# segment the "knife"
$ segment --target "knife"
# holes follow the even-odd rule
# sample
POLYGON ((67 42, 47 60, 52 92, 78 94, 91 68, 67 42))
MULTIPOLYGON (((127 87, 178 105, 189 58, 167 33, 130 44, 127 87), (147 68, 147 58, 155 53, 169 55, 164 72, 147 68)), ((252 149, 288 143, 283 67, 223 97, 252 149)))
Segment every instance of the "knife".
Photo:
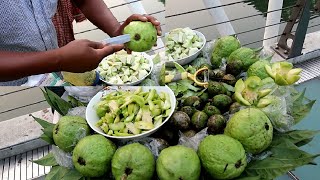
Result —
POLYGON ((103 44, 111 44, 109 45, 116 44, 123 44, 129 42, 131 38, 129 34, 126 34, 122 35, 110 38, 107 38, 103 40, 102 41, 103 44))

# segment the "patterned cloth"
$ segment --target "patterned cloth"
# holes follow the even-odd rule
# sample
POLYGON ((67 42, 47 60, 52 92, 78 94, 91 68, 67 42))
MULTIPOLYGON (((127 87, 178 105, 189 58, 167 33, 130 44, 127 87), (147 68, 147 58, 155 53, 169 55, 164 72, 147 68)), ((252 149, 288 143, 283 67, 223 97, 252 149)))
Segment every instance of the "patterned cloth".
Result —
POLYGON ((81 22, 85 20, 86 20, 86 18, 79 8, 71 1, 73 0, 58 0, 58 4, 57 11, 55 15, 52 20, 54 24, 56 29, 59 47, 61 47, 67 44, 75 39, 74 35, 73 26, 73 21, 76 20, 76 22, 81 22))
MULTIPOLYGON (((56 11, 57 5, 57 0, 0 0, 0 51, 33 52, 44 51, 53 49, 58 48, 57 35, 53 24, 52 19, 56 11)), ((0 86, 16 86, 21 85, 27 81, 27 77, 18 80, 6 82, 0 82, 0 86)))

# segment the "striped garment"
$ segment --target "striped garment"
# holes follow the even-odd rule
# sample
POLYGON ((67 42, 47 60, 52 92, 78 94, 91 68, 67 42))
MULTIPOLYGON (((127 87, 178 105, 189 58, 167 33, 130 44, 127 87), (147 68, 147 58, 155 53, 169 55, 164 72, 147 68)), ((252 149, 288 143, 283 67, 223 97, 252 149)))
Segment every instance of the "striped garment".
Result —
MULTIPOLYGON (((57 8, 57 0, 0 0, 0 50, 3 51, 30 52, 36 52, 49 50, 58 48, 57 35, 52 20, 57 8)), ((27 77, 18 80, 6 82, 0 82, 0 86, 18 86, 23 84, 28 81, 27 77)))

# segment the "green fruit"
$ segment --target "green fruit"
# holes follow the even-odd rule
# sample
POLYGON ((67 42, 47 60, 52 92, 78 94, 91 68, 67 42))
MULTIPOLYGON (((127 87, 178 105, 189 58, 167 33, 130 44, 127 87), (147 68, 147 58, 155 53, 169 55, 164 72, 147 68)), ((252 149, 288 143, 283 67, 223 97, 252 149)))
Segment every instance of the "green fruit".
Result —
POLYGON ((209 81, 208 86, 208 90, 209 96, 213 97, 214 96, 219 94, 223 94, 227 91, 226 89, 221 83, 213 81, 209 81))
POLYGON ((202 102, 204 102, 208 101, 209 97, 209 94, 205 92, 201 94, 200 98, 202 102))
POLYGON ((112 142, 101 135, 91 135, 81 139, 74 149, 72 157, 73 163, 77 171, 86 177, 99 177, 109 172, 110 172, 112 158, 116 150, 116 146, 112 142))
POLYGON ((235 84, 237 80, 232 74, 227 74, 223 76, 222 81, 223 82, 227 84, 232 85, 232 86, 235 85, 235 84))
POLYGON ((239 111, 241 106, 238 102, 235 102, 232 104, 231 105, 229 108, 229 113, 232 114, 233 114, 239 111))
POLYGON ((244 170, 247 165, 245 150, 240 142, 232 138, 225 135, 209 135, 201 141, 200 146, 199 144, 198 154, 201 160, 201 163, 204 168, 213 178, 218 179, 232 179, 238 177, 244 170))
POLYGON ((201 130, 202 129, 206 126, 208 118, 208 115, 205 113, 201 111, 198 111, 192 116, 191 121, 192 123, 197 130, 201 130))
POLYGON ((160 154, 156 163, 156 168, 157 174, 160 180, 198 180, 200 176, 201 168, 201 166, 199 158, 194 150, 190 148, 179 145, 175 145, 177 146, 172 146, 163 150, 160 154))
POLYGON ((229 96, 222 94, 220 94, 215 96, 214 95, 212 104, 216 107, 222 111, 227 111, 228 107, 232 104, 232 100, 229 96))
POLYGON ((170 119, 170 121, 177 129, 181 130, 185 130, 190 128, 189 127, 191 123, 190 117, 184 112, 180 111, 176 111, 176 113, 175 111, 170 119))
POLYGON ((131 21, 124 29, 123 34, 130 34, 131 38, 130 42, 126 43, 126 45, 130 50, 138 52, 142 52, 150 50, 156 43, 157 39, 157 31, 153 24, 151 22, 131 21))
POLYGON ((211 116, 215 114, 221 114, 220 110, 214 106, 210 105, 206 105, 204 109, 204 112, 209 116, 211 116))
POLYGON ((247 71, 247 70, 251 65, 259 60, 258 56, 257 55, 256 51, 253 50, 253 49, 245 47, 242 47, 232 52, 228 58, 227 63, 231 63, 231 62, 239 60, 241 61, 243 65, 242 70, 247 71))
POLYGON ((226 58, 234 51, 241 47, 241 45, 238 39, 232 36, 226 36, 219 38, 214 44, 214 48, 212 53, 211 56, 211 63, 213 68, 219 68, 222 62, 222 58, 226 58))
POLYGON ((226 122, 225 118, 221 115, 217 114, 213 115, 208 119, 207 125, 208 129, 209 130, 207 130, 209 134, 223 134, 224 129, 226 126, 226 122))
POLYGON ((187 137, 192 137, 196 135, 198 133, 196 131, 192 130, 186 130, 188 131, 183 131, 183 134, 187 137))
POLYGON ((197 108, 201 105, 201 99, 197 96, 190 96, 186 98, 183 103, 184 106, 189 106, 197 108))
POLYGON ((190 106, 185 106, 181 108, 180 111, 185 112, 189 117, 193 117, 192 116, 196 111, 196 109, 190 106))
POLYGON ((214 80, 215 79, 219 79, 223 78, 223 77, 225 74, 225 72, 219 69, 214 69, 216 70, 210 70, 208 71, 209 77, 209 79, 214 80))
POLYGON ((227 135, 236 139, 242 143, 246 151, 254 154, 258 154, 264 150, 269 146, 272 141, 273 135, 273 127, 268 117, 261 110, 254 108, 248 108, 239 111, 232 116, 228 122, 224 133, 227 135))
POLYGON ((250 76, 257 76, 261 79, 265 79, 265 78, 269 77, 269 75, 265 69, 265 65, 267 65, 271 66, 270 62, 266 60, 260 60, 256 62, 250 66, 247 72, 247 75, 250 76))
POLYGON ((138 143, 134 143, 132 144, 126 145, 118 149, 115 153, 112 159, 112 173, 116 180, 121 180, 125 179, 130 180, 151 180, 155 170, 155 162, 154 157, 151 151, 145 146, 138 143))
POLYGON ((66 152, 71 152, 74 148, 80 139, 90 134, 90 129, 85 119, 79 116, 63 116, 54 127, 53 132, 53 139, 56 145, 61 149, 66 152))

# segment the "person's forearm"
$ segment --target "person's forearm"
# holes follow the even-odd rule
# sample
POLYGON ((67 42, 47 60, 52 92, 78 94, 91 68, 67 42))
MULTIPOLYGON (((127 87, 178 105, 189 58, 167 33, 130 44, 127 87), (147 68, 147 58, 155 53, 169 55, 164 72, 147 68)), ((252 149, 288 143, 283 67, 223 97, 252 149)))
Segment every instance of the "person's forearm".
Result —
POLYGON ((17 79, 28 76, 52 72, 60 71, 60 56, 56 49, 51 51, 41 52, 24 53, 20 52, 8 52, 0 51, 0 81, 8 81, 17 79))
POLYGON ((98 27, 100 29, 112 37, 119 35, 119 30, 120 24, 114 16, 107 6, 103 1, 104 0, 73 0, 76 4, 81 10, 88 20, 98 27))

